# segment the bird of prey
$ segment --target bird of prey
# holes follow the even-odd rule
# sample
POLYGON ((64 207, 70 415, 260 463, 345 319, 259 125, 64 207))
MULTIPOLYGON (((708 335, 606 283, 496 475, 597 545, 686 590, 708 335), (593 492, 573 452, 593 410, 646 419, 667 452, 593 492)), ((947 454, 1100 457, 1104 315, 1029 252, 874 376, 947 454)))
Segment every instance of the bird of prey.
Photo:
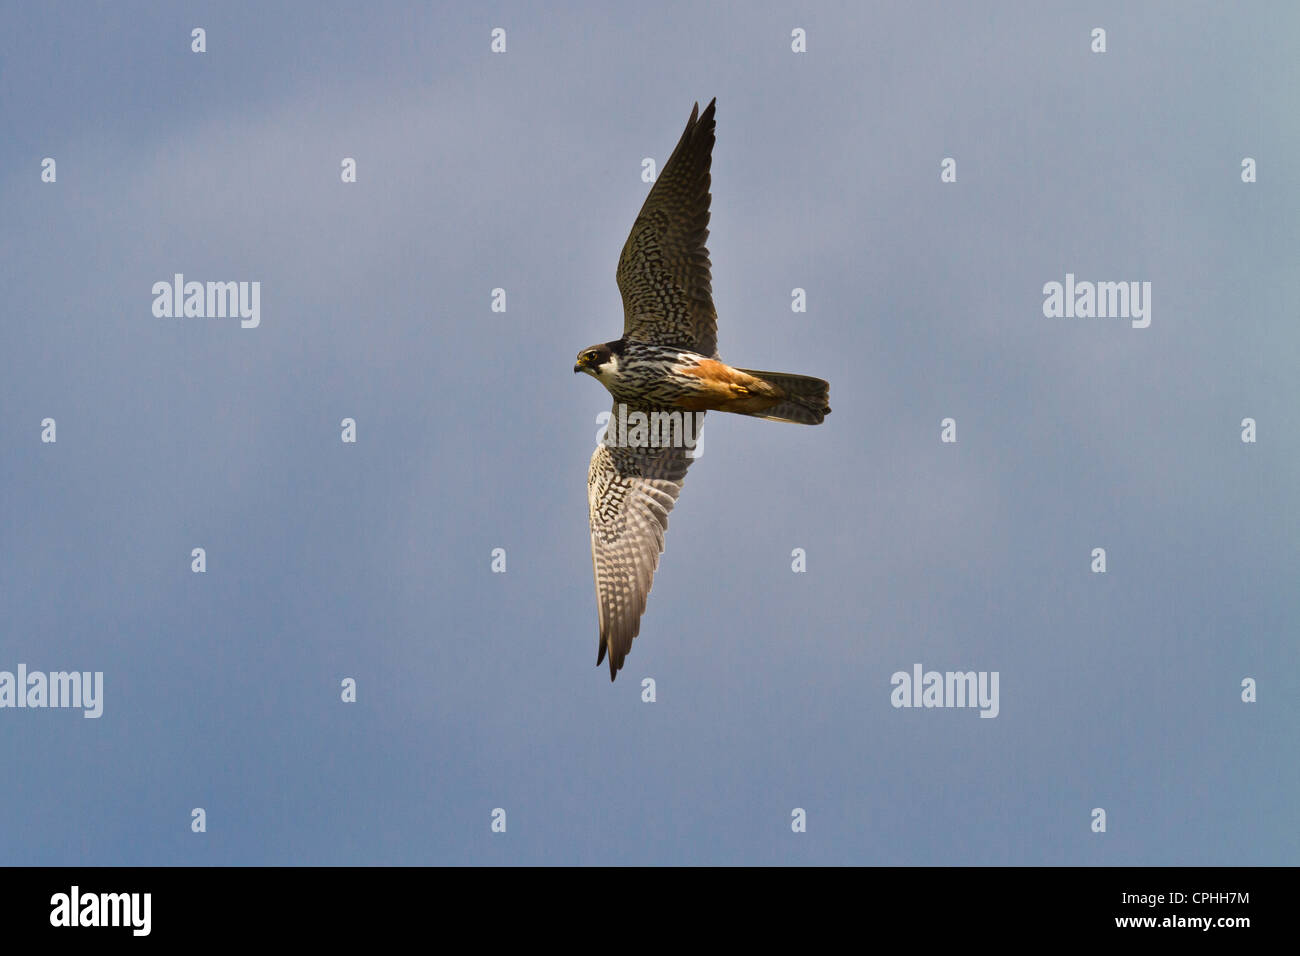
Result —
POLYGON ((622 667, 636 635, 663 548, 669 514, 681 490, 703 411, 716 410, 785 422, 819 425, 830 412, 827 381, 805 376, 736 368, 720 362, 716 342, 716 315, 711 292, 711 265, 706 243, 710 214, 711 156, 715 138, 715 98, 701 114, 696 103, 683 134, 650 191, 622 249, 616 275, 625 311, 622 337, 578 353, 573 372, 586 372, 606 387, 615 401, 609 424, 591 459, 588 480, 589 521, 599 620, 598 667, 608 653, 611 682, 622 667))

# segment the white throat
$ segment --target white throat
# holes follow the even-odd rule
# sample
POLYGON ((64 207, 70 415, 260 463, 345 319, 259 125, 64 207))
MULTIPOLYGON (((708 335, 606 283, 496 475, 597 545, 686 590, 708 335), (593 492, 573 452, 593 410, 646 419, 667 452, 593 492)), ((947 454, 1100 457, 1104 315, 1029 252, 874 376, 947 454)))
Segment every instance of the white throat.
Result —
POLYGON ((619 378, 619 360, 616 354, 611 353, 608 360, 604 364, 593 370, 593 374, 603 383, 617 382, 619 378))

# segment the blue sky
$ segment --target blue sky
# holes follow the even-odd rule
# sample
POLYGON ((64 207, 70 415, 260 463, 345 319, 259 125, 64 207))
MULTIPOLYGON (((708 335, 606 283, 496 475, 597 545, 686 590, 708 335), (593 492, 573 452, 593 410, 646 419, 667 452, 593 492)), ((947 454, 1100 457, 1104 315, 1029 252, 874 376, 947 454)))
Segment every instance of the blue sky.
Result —
POLYGON ((6 5, 0 13, 0 234, 5 292, 0 429, 0 669, 104 671, 104 714, 0 708, 0 860, 17 864, 1295 864, 1298 854, 1300 419, 1297 247, 1300 197, 1290 172, 1300 148, 1295 8, 1288 4, 1207 5, 671 4, 659 8, 512 5, 6 5), (584 481, 606 392, 570 371, 575 353, 622 331, 614 263, 644 194, 642 158, 666 159, 695 101, 719 98, 710 246, 723 359, 828 378, 834 415, 815 429, 714 414, 675 512, 641 634, 616 684, 599 668, 584 481), (197 280, 261 282, 261 324, 153 317, 151 285, 178 272, 197 280), (1000 673, 1000 714, 890 706, 892 673, 924 667, 1000 673), (1065 278, 1152 283, 1152 323, 1044 317, 1042 287, 1065 278), (358 183, 339 182, 342 157, 357 158, 358 183), (491 28, 507 29, 507 53, 489 52, 491 28), (207 572, 190 573, 191 548, 206 548, 207 572), (342 418, 358 421, 357 444, 340 442, 342 418), (1090 573, 1092 548, 1106 548, 1107 573, 1090 573), (792 28, 806 29, 808 53, 790 52, 792 28), (957 159, 957 183, 939 182, 944 157, 957 159), (189 51, 193 27, 207 30, 207 53, 189 51), (1258 182, 1241 182, 1242 157, 1257 160, 1258 182), (57 183, 41 183, 42 158, 57 160, 57 183), (190 832, 192 808, 206 809, 207 833, 190 832), (791 833, 792 808, 807 810, 807 833, 791 833), (1092 808, 1106 808, 1107 833, 1090 831, 1092 808), (507 833, 489 831, 494 807, 506 808, 507 833), (357 703, 340 701, 342 678, 357 680, 357 703), (1089 52, 1096 26, 1107 29, 1107 53, 1089 52), (807 573, 791 573, 791 549, 807 551, 807 573), (1257 420, 1258 442, 1239 440, 1244 417, 1257 420), (1244 677, 1258 681, 1258 702, 1240 701, 1244 677), (507 573, 491 573, 492 549, 506 549, 507 573), (794 287, 807 290, 807 313, 790 311, 794 287), (40 442, 44 418, 57 420, 57 443, 40 442))

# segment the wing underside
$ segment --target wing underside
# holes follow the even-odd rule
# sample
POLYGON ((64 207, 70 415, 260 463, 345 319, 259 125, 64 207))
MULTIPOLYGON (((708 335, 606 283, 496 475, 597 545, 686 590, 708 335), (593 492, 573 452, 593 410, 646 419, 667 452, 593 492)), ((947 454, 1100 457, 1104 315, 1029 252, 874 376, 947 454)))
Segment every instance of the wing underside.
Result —
POLYGON ((589 515, 600 634, 598 665, 608 654, 611 680, 617 675, 637 634, 662 551, 670 513, 680 493, 691 460, 681 442, 666 448, 630 447, 600 443, 593 454, 589 470, 589 515))

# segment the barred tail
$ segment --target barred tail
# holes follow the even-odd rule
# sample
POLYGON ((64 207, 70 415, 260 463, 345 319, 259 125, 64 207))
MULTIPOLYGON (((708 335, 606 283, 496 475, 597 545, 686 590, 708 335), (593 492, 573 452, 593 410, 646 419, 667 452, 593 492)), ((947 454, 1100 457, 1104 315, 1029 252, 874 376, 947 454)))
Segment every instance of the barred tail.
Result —
POLYGON ((761 411, 741 412, 752 416, 771 420, 813 425, 822 423, 825 416, 832 411, 828 403, 829 384, 824 380, 808 376, 746 369, 737 370, 759 379, 779 390, 784 399, 778 403, 761 411))

